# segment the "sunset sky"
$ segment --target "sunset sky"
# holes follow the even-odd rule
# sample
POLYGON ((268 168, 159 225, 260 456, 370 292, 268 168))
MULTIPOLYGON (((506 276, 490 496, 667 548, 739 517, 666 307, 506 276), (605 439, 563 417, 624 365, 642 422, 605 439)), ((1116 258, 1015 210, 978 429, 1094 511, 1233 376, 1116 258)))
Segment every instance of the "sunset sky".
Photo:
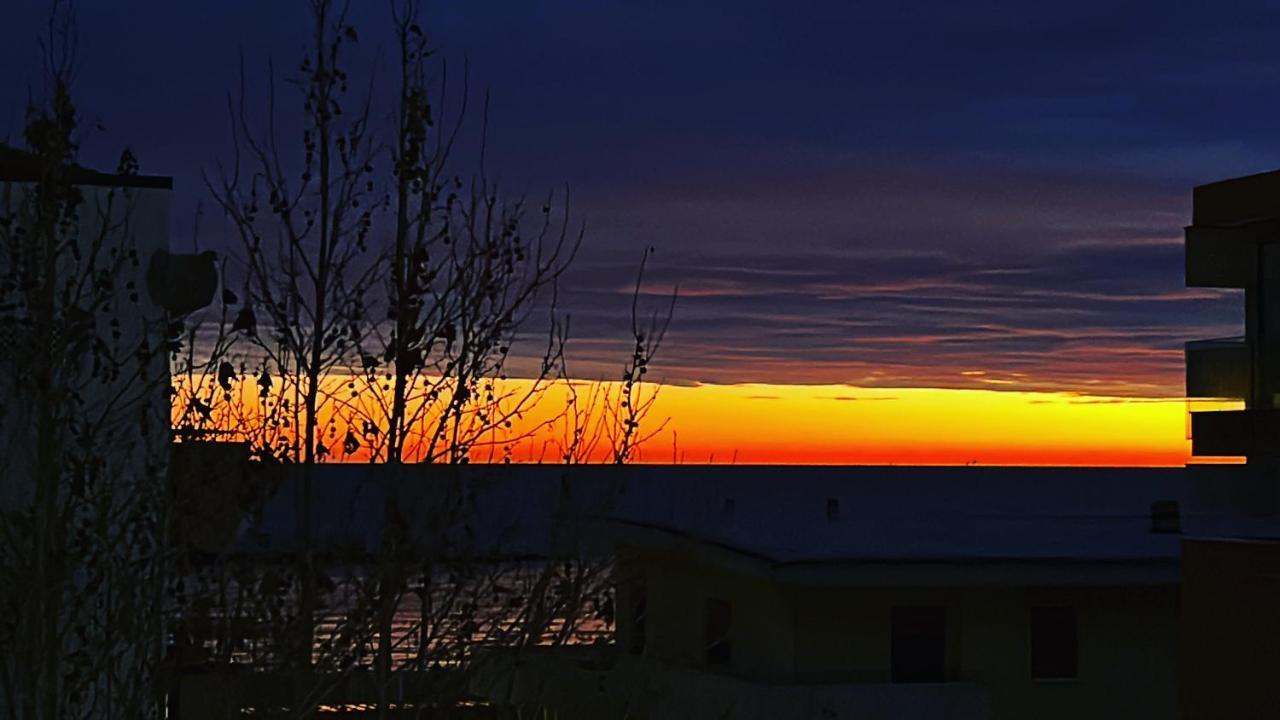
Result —
MULTIPOLYGON (((473 87, 490 93, 488 168, 513 193, 568 186, 588 243, 561 291, 573 328, 572 367, 582 378, 614 377, 625 352, 629 287, 643 248, 651 245, 650 308, 678 285, 676 316, 653 374, 669 384, 659 407, 677 434, 656 439, 645 459, 685 461, 1063 464, 1180 464, 1187 455, 1181 348, 1186 339, 1239 334, 1240 298, 1226 292, 1183 288, 1181 242, 1194 184, 1280 167, 1280 12, 1272 3, 1235 4, 1229 14, 1157 2, 957 3, 753 2, 430 2, 428 30, 456 75, 466 62, 473 87)), ((172 245, 190 248, 198 201, 205 200, 200 247, 224 248, 224 226, 205 197, 200 174, 226 149, 225 92, 234 85, 240 50, 251 68, 297 61, 307 21, 293 2, 121 0, 82 4, 80 103, 101 126, 86 145, 86 160, 111 166, 120 146, 133 145, 144 172, 175 177, 172 245)), ((36 76, 42 3, 23 2, 0 30, 0 62, 9 75, 36 76)), ((356 2, 362 66, 390 74, 382 2, 356 2)), ((5 95, 0 139, 19 136, 23 96, 5 95)))

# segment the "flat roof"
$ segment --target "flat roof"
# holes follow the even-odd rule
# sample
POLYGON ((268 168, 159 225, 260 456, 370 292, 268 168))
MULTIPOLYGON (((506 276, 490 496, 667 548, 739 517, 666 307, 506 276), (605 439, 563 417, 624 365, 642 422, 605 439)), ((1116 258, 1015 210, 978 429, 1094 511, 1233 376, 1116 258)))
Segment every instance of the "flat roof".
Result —
MULTIPOLYGON (((350 464, 317 466, 313 487, 313 519, 316 540, 325 547, 374 550, 381 536, 388 493, 397 497, 409 535, 425 543, 443 502, 455 501, 467 509, 457 515, 487 552, 526 555, 544 555, 574 522, 600 521, 613 528, 607 542, 700 544, 773 565, 818 567, 850 563, 874 564, 1127 563, 1177 563, 1181 534, 1151 532, 1151 504, 1163 500, 1186 501, 1189 486, 1183 468, 1106 468, 696 466, 563 466, 547 465, 399 466, 350 464)), ((296 548, 298 509, 301 505, 299 468, 283 468, 277 491, 266 506, 256 539, 245 547, 288 552, 296 548)))
POLYGON ((879 562, 974 562, 1048 560, 1105 562, 1177 558, 1179 551, 1179 534, 1151 532, 1151 504, 1159 500, 1185 500, 1185 478, 1182 469, 943 467, 854 467, 840 468, 708 468, 697 475, 679 472, 635 480, 645 487, 627 507, 619 508, 618 521, 681 534, 751 554, 773 563, 818 565, 854 561, 879 562))
MULTIPOLYGON (((71 182, 78 185, 112 187, 134 187, 172 190, 172 177, 148 175, 128 175, 100 172, 77 165, 68 167, 71 182)), ((36 157, 29 152, 6 145, 0 144, 0 182, 35 182, 40 179, 41 167, 36 157)))

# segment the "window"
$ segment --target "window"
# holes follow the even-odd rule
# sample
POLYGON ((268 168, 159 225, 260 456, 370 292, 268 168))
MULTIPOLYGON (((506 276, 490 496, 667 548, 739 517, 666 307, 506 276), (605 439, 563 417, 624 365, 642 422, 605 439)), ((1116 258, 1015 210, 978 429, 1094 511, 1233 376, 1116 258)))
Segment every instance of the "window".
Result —
POLYGON ((1151 533, 1181 533, 1181 528, 1179 503, 1175 500, 1161 500, 1151 503, 1151 533))
POLYGON ((646 624, 647 606, 647 587, 641 580, 631 584, 629 591, 630 614, 629 619, 630 623, 628 649, 631 654, 639 655, 643 653, 647 643, 647 628, 646 624))
POLYGON ((826 501, 826 518, 828 522, 836 522, 839 518, 839 500, 836 498, 828 498, 826 501))
POLYGON ((721 512, 721 517, 726 520, 730 519, 733 517, 736 507, 736 499, 732 497, 728 497, 723 500, 721 512))
POLYGON ((715 598, 708 598, 706 602, 705 632, 706 662, 707 666, 729 666, 731 659, 731 647, 730 634, 732 623, 732 604, 726 600, 715 598))
POLYGON ((1031 661, 1031 674, 1033 679, 1075 679, 1078 672, 1077 619, 1075 609, 1068 607, 1040 607, 1031 609, 1030 645, 1031 661))
POLYGON ((943 606, 903 606, 893 608, 891 619, 891 681, 895 683, 936 683, 945 681, 945 656, 946 612, 943 606))

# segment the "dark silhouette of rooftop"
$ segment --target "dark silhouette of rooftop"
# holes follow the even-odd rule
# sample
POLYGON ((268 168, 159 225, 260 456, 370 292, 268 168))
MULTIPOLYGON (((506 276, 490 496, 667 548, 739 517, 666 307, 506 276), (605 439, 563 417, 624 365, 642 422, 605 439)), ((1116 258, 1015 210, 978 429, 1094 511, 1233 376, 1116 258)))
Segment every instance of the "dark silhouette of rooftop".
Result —
MULTIPOLYGON (((165 176, 107 173, 87 168, 77 164, 69 167, 70 182, 80 185, 114 187, 131 187, 165 189, 172 189, 173 182, 171 177, 165 176)), ((40 160, 30 152, 0 143, 0 182, 34 182, 40 180, 42 169, 40 160)))

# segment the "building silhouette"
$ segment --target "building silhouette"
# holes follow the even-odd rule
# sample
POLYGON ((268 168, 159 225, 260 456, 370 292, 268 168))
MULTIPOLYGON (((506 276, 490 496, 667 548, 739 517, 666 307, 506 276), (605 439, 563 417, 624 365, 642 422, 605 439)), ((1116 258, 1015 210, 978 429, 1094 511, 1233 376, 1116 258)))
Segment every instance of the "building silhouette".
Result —
POLYGON ((1202 529, 1184 542, 1181 608, 1181 687, 1183 718, 1273 718, 1280 709, 1280 688, 1274 680, 1280 669, 1280 562, 1280 525, 1276 460, 1280 457, 1280 172, 1272 172, 1195 187, 1192 224, 1186 229, 1186 284, 1191 287, 1229 288, 1243 290, 1244 337, 1188 343, 1186 353, 1187 397, 1229 401, 1229 408, 1191 412, 1192 451, 1195 456, 1243 456, 1247 462, 1226 475, 1207 474, 1204 467, 1188 466, 1196 501, 1226 520, 1202 529))
POLYGON ((738 718, 986 718, 1173 717, 1176 713, 1179 527, 1180 471, 1053 468, 726 468, 641 468, 627 485, 628 504, 615 515, 618 619, 614 662, 605 669, 550 657, 518 667, 522 688, 560 696, 561 717, 738 718))
POLYGON ((169 444, 168 323, 184 310, 172 305, 176 298, 188 309, 207 303, 217 283, 194 282, 189 269, 211 263, 168 253, 170 178, 138 175, 131 163, 123 161, 120 173, 102 173, 70 163, 48 150, 41 156, 0 145, 0 374, 0 451, 5 471, 0 476, 0 554, 4 562, 4 652, 0 704, 19 716, 116 716, 142 695, 152 698, 164 618, 157 600, 165 582, 162 544, 169 444))
MULTIPOLYGON (((1179 566, 1187 487, 1182 469, 665 466, 391 466, 348 464, 317 467, 311 519, 320 547, 351 562, 373 562, 388 521, 382 510, 392 498, 406 517, 433 517, 438 496, 465 496, 468 510, 450 520, 471 533, 465 554, 507 563, 542 558, 612 564, 614 590, 612 624, 580 642, 542 647, 484 644, 469 683, 473 697, 494 707, 542 707, 557 718, 861 718, 1172 717, 1177 715, 1179 566)), ((249 468, 249 483, 276 487, 253 522, 234 526, 205 513, 226 551, 264 563, 299 552, 296 525, 303 502, 296 468, 249 468)), ((224 717, 270 701, 272 683, 259 674, 230 673, 191 665, 176 715, 190 719, 224 717)), ((426 557, 447 558, 454 531, 411 522, 404 542, 426 557)), ((395 702, 408 706, 426 679, 412 670, 408 651, 395 702)), ((373 689, 347 682, 345 702, 372 704, 373 689)))

